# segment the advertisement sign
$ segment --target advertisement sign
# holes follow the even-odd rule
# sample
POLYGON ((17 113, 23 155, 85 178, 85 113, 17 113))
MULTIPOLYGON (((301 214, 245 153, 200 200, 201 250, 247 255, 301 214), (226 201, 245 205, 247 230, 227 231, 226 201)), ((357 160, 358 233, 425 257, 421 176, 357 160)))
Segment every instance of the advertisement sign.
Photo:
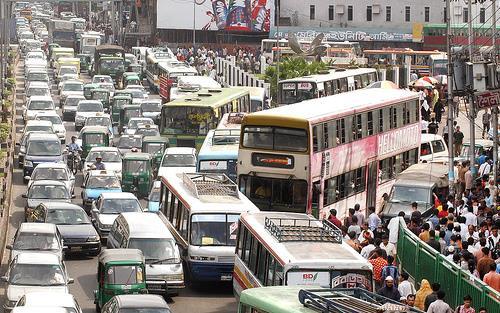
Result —
POLYGON ((317 272, 313 271, 301 272, 303 271, 297 272, 293 271, 287 273, 287 285, 291 286, 298 285, 307 285, 325 287, 330 288, 330 274, 328 271, 322 272, 317 272))
POLYGON ((218 30, 231 31, 254 32, 269 32, 271 24, 274 18, 274 0, 195 0, 189 1, 167 0, 157 1, 157 28, 162 29, 193 29, 193 25, 198 30, 218 30))
POLYGON ((268 154, 262 153, 252 153, 252 165, 257 166, 268 167, 279 168, 294 169, 294 157, 285 155, 268 154))
POLYGON ((227 161, 222 161, 219 160, 215 161, 200 161, 200 171, 204 171, 223 170, 227 170, 227 161))
POLYGON ((500 103, 500 90, 492 90, 490 91, 483 92, 479 93, 476 93, 476 95, 477 105, 478 109, 485 109, 498 106, 500 103))

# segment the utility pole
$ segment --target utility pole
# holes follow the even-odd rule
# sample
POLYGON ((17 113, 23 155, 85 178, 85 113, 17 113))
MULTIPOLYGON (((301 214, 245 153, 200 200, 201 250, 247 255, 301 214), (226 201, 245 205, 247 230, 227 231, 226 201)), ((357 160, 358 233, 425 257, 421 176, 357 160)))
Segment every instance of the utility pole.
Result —
POLYGON ((276 73, 277 77, 276 84, 277 84, 276 88, 277 92, 275 101, 276 101, 277 106, 279 106, 279 87, 280 67, 280 34, 279 30, 280 18, 280 1, 282 0, 277 0, 276 3, 276 46, 277 44, 276 51, 276 73))
MULTIPOLYGON (((469 149, 470 167, 471 172, 473 177, 475 177, 477 173, 475 166, 475 120, 476 112, 475 114, 474 94, 473 86, 469 91, 468 101, 469 103, 469 115, 470 145, 469 149)), ((472 52, 473 54, 473 38, 472 15, 472 0, 468 0, 468 36, 468 48, 469 60, 472 64, 473 60, 472 52)))
POLYGON ((4 47, 6 40, 6 36, 7 32, 5 26, 6 25, 5 20, 6 16, 5 12, 6 6, 5 0, 0 3, 0 25, 1 29, 0 34, 0 75, 1 93, 0 97, 1 105, 2 112, 4 112, 5 101, 4 97, 5 85, 5 73, 6 59, 4 53, 4 47))
MULTIPOLYGON (((493 147, 493 172, 495 184, 497 180, 498 158, 498 116, 498 107, 492 108, 492 118, 493 138, 494 142, 493 147)), ((497 56, 496 33, 496 0, 492 0, 492 43, 493 49, 492 53, 493 55, 492 60, 495 65, 497 64, 497 56)), ((497 89, 498 88, 496 83, 495 85, 497 89)))
POLYGON ((196 37, 196 0, 193 0, 193 55, 195 51, 196 37))
MULTIPOLYGON (((448 115, 447 119, 448 127, 448 144, 449 162, 448 160, 449 170, 448 177, 450 186, 454 186, 454 166, 453 162, 454 158, 454 145, 453 132, 454 134, 453 123, 454 116, 453 107, 454 109, 453 100, 453 62, 451 44, 451 38, 452 34, 451 29, 451 9, 450 0, 446 0, 446 14, 447 34, 447 57, 448 61, 447 72, 447 99, 448 115)), ((450 190, 454 195, 454 188, 450 188, 450 190)))

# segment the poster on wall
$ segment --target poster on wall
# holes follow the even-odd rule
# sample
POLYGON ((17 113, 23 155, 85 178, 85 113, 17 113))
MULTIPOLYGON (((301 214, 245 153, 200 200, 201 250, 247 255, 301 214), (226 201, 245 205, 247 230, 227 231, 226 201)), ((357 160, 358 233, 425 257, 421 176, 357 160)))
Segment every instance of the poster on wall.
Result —
POLYGON ((197 30, 217 30, 251 32, 269 32, 271 25, 274 21, 274 0, 163 0, 157 2, 157 28, 162 29, 193 29, 193 25, 197 30))

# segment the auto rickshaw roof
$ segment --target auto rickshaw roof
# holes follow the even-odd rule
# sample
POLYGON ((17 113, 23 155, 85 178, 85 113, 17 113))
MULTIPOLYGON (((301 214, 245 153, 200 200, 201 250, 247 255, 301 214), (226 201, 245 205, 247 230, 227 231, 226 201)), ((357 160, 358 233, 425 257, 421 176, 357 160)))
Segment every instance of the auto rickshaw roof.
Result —
POLYGON ((86 83, 88 84, 84 84, 84 89, 85 87, 89 87, 98 88, 99 86, 99 85, 95 83, 86 83))
POLYGON ((105 92, 110 93, 110 90, 102 87, 101 88, 98 84, 98 87, 93 89, 91 92, 105 92))
POLYGON ((141 105, 139 104, 129 104, 124 106, 123 105, 123 109, 140 109, 141 107, 141 105))
POLYGON ((127 152, 124 156, 122 160, 124 161, 129 160, 151 160, 151 156, 149 153, 137 152, 127 152))
POLYGON ((121 100, 128 99, 132 99, 132 97, 128 94, 120 94, 116 95, 116 93, 113 98, 114 99, 121 100))
POLYGON ((132 72, 131 71, 123 73, 124 78, 125 77, 132 76, 137 76, 137 73, 136 72, 132 72))
POLYGON ((138 249, 108 249, 102 251, 99 256, 99 262, 104 264, 112 262, 133 262, 144 263, 144 257, 142 251, 138 249))
POLYGON ((145 143, 169 143, 169 139, 165 137, 159 136, 144 136, 142 142, 145 143))
POLYGON ((82 134, 89 133, 109 133, 109 129, 107 127, 103 126, 85 126, 81 131, 82 134))

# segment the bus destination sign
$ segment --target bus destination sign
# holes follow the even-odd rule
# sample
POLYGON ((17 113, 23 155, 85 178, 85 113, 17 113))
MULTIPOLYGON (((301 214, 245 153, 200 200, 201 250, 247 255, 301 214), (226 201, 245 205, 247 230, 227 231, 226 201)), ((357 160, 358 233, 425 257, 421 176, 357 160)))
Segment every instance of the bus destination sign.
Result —
POLYGON ((294 156, 282 155, 271 154, 259 153, 252 153, 252 164, 255 166, 269 167, 289 169, 294 169, 294 156))

